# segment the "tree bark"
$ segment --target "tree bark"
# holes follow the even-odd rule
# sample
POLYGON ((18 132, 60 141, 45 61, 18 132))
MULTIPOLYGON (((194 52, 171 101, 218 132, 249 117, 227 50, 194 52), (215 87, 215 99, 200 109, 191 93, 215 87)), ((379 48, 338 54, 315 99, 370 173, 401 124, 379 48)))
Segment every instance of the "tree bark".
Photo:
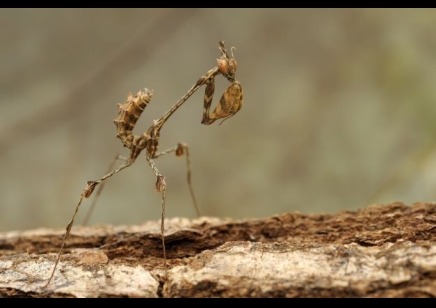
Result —
POLYGON ((165 234, 167 261, 164 261, 160 236, 160 223, 156 221, 133 226, 74 227, 52 282, 45 288, 62 241, 64 230, 41 229, 0 234, 0 297, 436 297, 436 203, 416 203, 410 206, 400 203, 383 205, 375 205, 356 211, 345 211, 332 215, 308 215, 297 213, 286 213, 262 219, 233 220, 204 217, 193 220, 179 218, 166 220, 165 234))

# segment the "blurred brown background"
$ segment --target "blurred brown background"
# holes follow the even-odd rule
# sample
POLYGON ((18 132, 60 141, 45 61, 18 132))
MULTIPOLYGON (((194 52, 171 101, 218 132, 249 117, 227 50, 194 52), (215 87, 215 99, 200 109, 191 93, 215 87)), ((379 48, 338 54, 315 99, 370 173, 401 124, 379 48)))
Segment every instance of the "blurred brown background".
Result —
MULTIPOLYGON (((154 89, 154 97, 138 123, 135 133, 140 134, 167 110, 208 70, 214 66, 219 55, 218 40, 225 40, 228 47, 235 46, 234 54, 238 62, 237 78, 244 88, 244 105, 238 114, 221 125, 201 126, 204 87, 178 110, 162 129, 160 149, 170 148, 180 141, 190 144, 194 188, 203 215, 240 218, 267 216, 289 211, 316 213, 360 208, 376 202, 403 201, 431 201, 436 199, 436 10, 430 9, 0 9, 0 16, 0 158, 1 166, 0 231, 41 227, 66 227, 86 181, 102 177, 115 153, 128 155, 128 151, 115 136, 116 130, 112 120, 117 116, 117 103, 123 102, 128 92, 135 93, 145 87, 154 89)), ((154 192, 155 178, 142 153, 135 164, 108 181, 91 220, 91 224, 128 224, 160 219, 160 196, 154 192)), ((195 217, 186 182, 185 160, 169 155, 156 160, 156 164, 167 179, 167 217, 195 217)), ((229 83, 219 76, 213 106, 229 83)), ((80 225, 91 202, 85 199, 77 221, 80 225)))

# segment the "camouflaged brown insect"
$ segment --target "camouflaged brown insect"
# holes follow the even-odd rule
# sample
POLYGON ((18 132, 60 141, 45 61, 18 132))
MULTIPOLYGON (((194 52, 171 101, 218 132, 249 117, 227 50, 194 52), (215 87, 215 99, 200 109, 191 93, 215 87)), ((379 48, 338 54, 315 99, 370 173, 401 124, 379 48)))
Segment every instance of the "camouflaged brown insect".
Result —
MULTIPOLYGON (((165 151, 158 152, 160 135, 160 130, 171 115, 202 86, 206 85, 205 91, 202 124, 209 125, 220 119, 225 120, 234 115, 241 109, 243 101, 243 92, 241 84, 235 78, 237 63, 233 55, 232 48, 230 56, 223 41, 219 41, 219 48, 222 56, 217 60, 217 66, 211 69, 195 83, 185 95, 159 119, 154 122, 147 131, 140 135, 133 135, 133 130, 139 118, 152 99, 152 91, 147 89, 140 91, 134 96, 129 93, 125 102, 119 105, 118 116, 113 121, 117 129, 117 136, 126 148, 130 148, 130 156, 127 158, 117 155, 111 164, 109 170, 117 160, 124 160, 124 164, 96 180, 88 181, 81 194, 73 216, 66 228, 66 232, 53 269, 46 285, 47 287, 53 278, 63 250, 69 235, 82 200, 91 196, 96 186, 101 184, 97 192, 96 197, 100 194, 105 180, 133 164, 136 159, 142 151, 146 150, 145 155, 147 162, 154 172, 156 177, 155 190, 162 195, 161 235, 163 250, 163 256, 166 264, 166 257, 164 233, 165 203, 166 182, 164 177, 155 165, 154 160, 160 156, 173 152, 178 156, 186 154, 187 162, 187 180, 196 213, 200 216, 191 181, 191 172, 188 146, 184 143, 180 143, 176 146, 165 151), (231 84, 223 94, 214 111, 210 112, 215 86, 215 78, 218 74, 224 76, 231 84)), ((90 207, 91 212, 95 203, 90 207)))

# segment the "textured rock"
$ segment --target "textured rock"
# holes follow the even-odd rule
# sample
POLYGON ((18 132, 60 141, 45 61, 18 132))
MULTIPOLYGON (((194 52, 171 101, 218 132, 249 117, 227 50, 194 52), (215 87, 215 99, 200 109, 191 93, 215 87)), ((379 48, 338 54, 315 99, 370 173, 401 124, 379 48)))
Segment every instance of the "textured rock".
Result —
POLYGON ((272 297, 436 297, 436 203, 417 203, 409 206, 399 203, 383 205, 375 205, 356 211, 346 211, 333 215, 305 215, 297 213, 287 213, 263 219, 243 220, 220 219, 205 217, 196 220, 172 219, 166 221, 167 264, 163 261, 158 221, 136 226, 75 227, 51 284, 46 287, 63 235, 63 231, 35 230, 0 234, 0 296, 43 297, 272 297))

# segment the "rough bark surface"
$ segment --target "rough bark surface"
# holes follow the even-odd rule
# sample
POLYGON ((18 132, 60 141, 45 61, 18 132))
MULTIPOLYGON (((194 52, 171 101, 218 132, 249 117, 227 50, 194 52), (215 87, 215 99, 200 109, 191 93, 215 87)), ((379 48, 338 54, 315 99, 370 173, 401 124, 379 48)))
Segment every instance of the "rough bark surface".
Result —
POLYGON ((436 297, 436 203, 416 203, 409 206, 399 203, 375 205, 356 211, 345 211, 332 215, 306 215, 298 213, 287 213, 262 219, 233 220, 205 217, 193 220, 185 219, 169 219, 166 223, 167 264, 162 258, 162 249, 158 221, 135 226, 74 227, 51 285, 44 287, 50 274, 63 237, 63 230, 42 229, 0 234, 0 297, 436 297))

